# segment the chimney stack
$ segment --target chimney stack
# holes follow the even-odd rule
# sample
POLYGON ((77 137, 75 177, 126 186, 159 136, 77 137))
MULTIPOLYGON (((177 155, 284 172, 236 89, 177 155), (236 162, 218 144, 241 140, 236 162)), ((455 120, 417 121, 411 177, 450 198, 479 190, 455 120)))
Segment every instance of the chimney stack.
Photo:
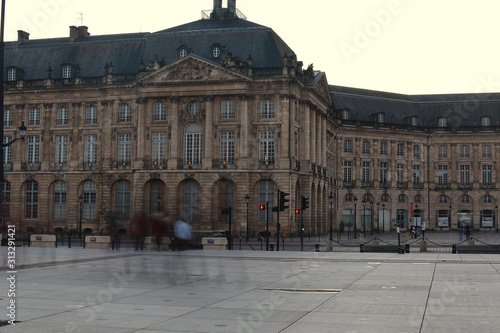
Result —
POLYGON ((231 13, 235 12, 236 8, 236 0, 228 0, 228 8, 231 13))
POLYGON ((214 0, 214 4, 213 9, 214 11, 220 9, 222 9, 222 0, 214 0))
POLYGON ((30 34, 29 33, 22 30, 18 30, 18 43, 21 43, 25 41, 28 41, 29 39, 30 34))
POLYGON ((90 34, 88 31, 88 27, 86 26, 80 26, 78 27, 74 26, 70 26, 70 41, 74 41, 81 37, 86 37, 90 35, 90 34))

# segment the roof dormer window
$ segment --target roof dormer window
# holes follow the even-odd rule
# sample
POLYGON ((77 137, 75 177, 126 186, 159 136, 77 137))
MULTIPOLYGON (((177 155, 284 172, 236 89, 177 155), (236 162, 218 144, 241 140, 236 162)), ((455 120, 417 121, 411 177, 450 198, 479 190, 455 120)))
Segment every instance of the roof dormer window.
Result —
POLYGON ((215 44, 211 46, 211 56, 212 58, 219 59, 222 55, 222 51, 223 47, 219 44, 215 44))
POLYGON ((63 65, 62 68, 62 78, 67 79, 72 78, 73 72, 73 66, 71 65, 63 65))
POLYGON ((418 116, 414 115, 410 117, 410 122, 411 126, 415 126, 414 127, 418 126, 418 116))
POLYGON ((447 118, 445 117, 439 117, 438 120, 438 126, 441 127, 447 127, 448 125, 447 118))
POLYGON ((182 48, 179 52, 179 58, 181 58, 186 57, 188 53, 186 49, 184 48, 182 48))
POLYGON ((376 116, 377 118, 377 122, 380 123, 385 123, 385 113, 381 112, 379 112, 379 114, 378 112, 376 116))
POLYGON ((481 124, 483 127, 487 127, 491 126, 491 117, 489 116, 485 116, 481 117, 481 124))
POLYGON ((344 120, 349 120, 349 116, 350 110, 348 109, 345 109, 341 110, 341 119, 344 120))
POLYGON ((7 71, 7 80, 10 81, 16 81, 17 79, 17 68, 8 68, 7 71))

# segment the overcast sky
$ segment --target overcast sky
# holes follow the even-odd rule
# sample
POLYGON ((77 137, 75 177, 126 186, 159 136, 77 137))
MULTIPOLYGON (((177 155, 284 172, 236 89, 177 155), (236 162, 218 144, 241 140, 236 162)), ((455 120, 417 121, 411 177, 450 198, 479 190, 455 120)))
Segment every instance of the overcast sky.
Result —
MULTIPOLYGON (((237 7, 250 21, 273 28, 295 52, 300 60, 306 65, 313 63, 315 69, 326 72, 329 84, 401 93, 405 94, 468 93, 500 91, 500 18, 500 0, 494 0, 242 0, 236 0, 237 7)), ((26 30, 32 39, 69 36, 69 25, 81 25, 81 17, 79 13, 83 13, 83 25, 89 26, 89 32, 93 35, 139 32, 154 32, 200 19, 202 10, 212 9, 213 0, 143 0, 139 1, 107 0, 6 0, 6 14, 5 41, 17 40, 17 30, 26 30)))

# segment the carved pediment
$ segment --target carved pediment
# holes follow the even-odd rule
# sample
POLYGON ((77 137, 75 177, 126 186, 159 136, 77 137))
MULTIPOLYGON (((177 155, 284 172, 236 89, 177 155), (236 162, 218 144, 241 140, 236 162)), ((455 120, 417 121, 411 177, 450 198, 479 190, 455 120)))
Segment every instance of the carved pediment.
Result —
POLYGON ((237 72, 225 68, 221 66, 192 55, 189 55, 167 66, 161 68, 137 81, 137 83, 146 85, 166 83, 172 84, 181 82, 204 81, 221 81, 249 79, 248 77, 237 72))
POLYGON ((331 97, 329 88, 328 83, 326 77, 327 76, 323 74, 322 76, 314 86, 314 90, 320 95, 327 101, 331 102, 331 97))

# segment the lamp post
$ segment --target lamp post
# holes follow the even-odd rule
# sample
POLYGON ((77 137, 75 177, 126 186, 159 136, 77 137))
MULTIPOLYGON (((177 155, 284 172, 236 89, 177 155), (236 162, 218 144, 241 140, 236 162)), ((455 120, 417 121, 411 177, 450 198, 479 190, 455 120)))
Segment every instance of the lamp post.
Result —
POLYGON ((385 205, 386 204, 382 203, 383 219, 383 232, 385 232, 385 205))
POLYGON ((79 205, 80 207, 79 212, 80 210, 79 219, 79 237, 81 240, 82 234, 82 217, 83 199, 83 195, 80 195, 79 198, 79 205))
POLYGON ((248 210, 250 197, 249 194, 246 194, 245 198, 246 204, 246 241, 248 244, 249 240, 249 223, 248 210))
POLYGON ((353 222, 354 229, 353 227, 354 231, 354 239, 356 239, 356 220, 357 210, 357 206, 358 198, 356 197, 354 197, 355 212, 354 213, 354 224, 353 222))
POLYGON ((379 234, 379 230, 380 220, 379 216, 380 214, 380 202, 378 202, 376 203, 377 207, 377 234, 379 234))
MULTIPOLYGON (((449 217, 448 226, 451 230, 452 218, 452 206, 450 203, 449 208, 449 217)), ((456 223, 458 224, 458 222, 456 223)), ((458 225, 456 226, 458 227, 458 225)))
POLYGON ((157 214, 161 213, 160 212, 161 198, 161 197, 159 194, 157 197, 157 214))
POLYGON ((363 236, 366 236, 366 225, 365 221, 366 213, 366 199, 363 199, 363 207, 362 220, 363 232, 363 236))
POLYGON ((334 198, 332 193, 331 192, 329 196, 330 210, 330 236, 329 240, 332 241, 333 241, 332 231, 333 215, 333 200, 334 198))
MULTIPOLYGON (((7 243, 7 227, 5 223, 5 212, 4 183, 5 179, 4 172, 5 171, 4 164, 5 160, 4 155, 4 148, 10 146, 16 141, 20 140, 24 140, 26 133, 26 127, 23 121, 19 129, 19 137, 12 140, 8 142, 3 143, 4 134, 3 130, 4 126, 3 105, 3 68, 1 71, 2 73, 1 79, 2 78, 0 86, 1 86, 1 103, 0 107, 1 111, 0 120, 0 136, 2 139, 0 153, 0 199, 3 204, 1 216, 2 221, 2 236, 1 245, 6 247, 7 243)), ((3 55, 3 37, 2 40, 2 48, 1 52, 3 55)), ((2 20, 2 27, 3 25, 3 18, 2 20)))
POLYGON ((374 204, 372 199, 370 202, 371 211, 370 220, 370 234, 373 235, 373 204, 374 204))
POLYGON ((498 225, 498 205, 496 205, 495 208, 495 220, 496 232, 498 233, 499 230, 498 225))

